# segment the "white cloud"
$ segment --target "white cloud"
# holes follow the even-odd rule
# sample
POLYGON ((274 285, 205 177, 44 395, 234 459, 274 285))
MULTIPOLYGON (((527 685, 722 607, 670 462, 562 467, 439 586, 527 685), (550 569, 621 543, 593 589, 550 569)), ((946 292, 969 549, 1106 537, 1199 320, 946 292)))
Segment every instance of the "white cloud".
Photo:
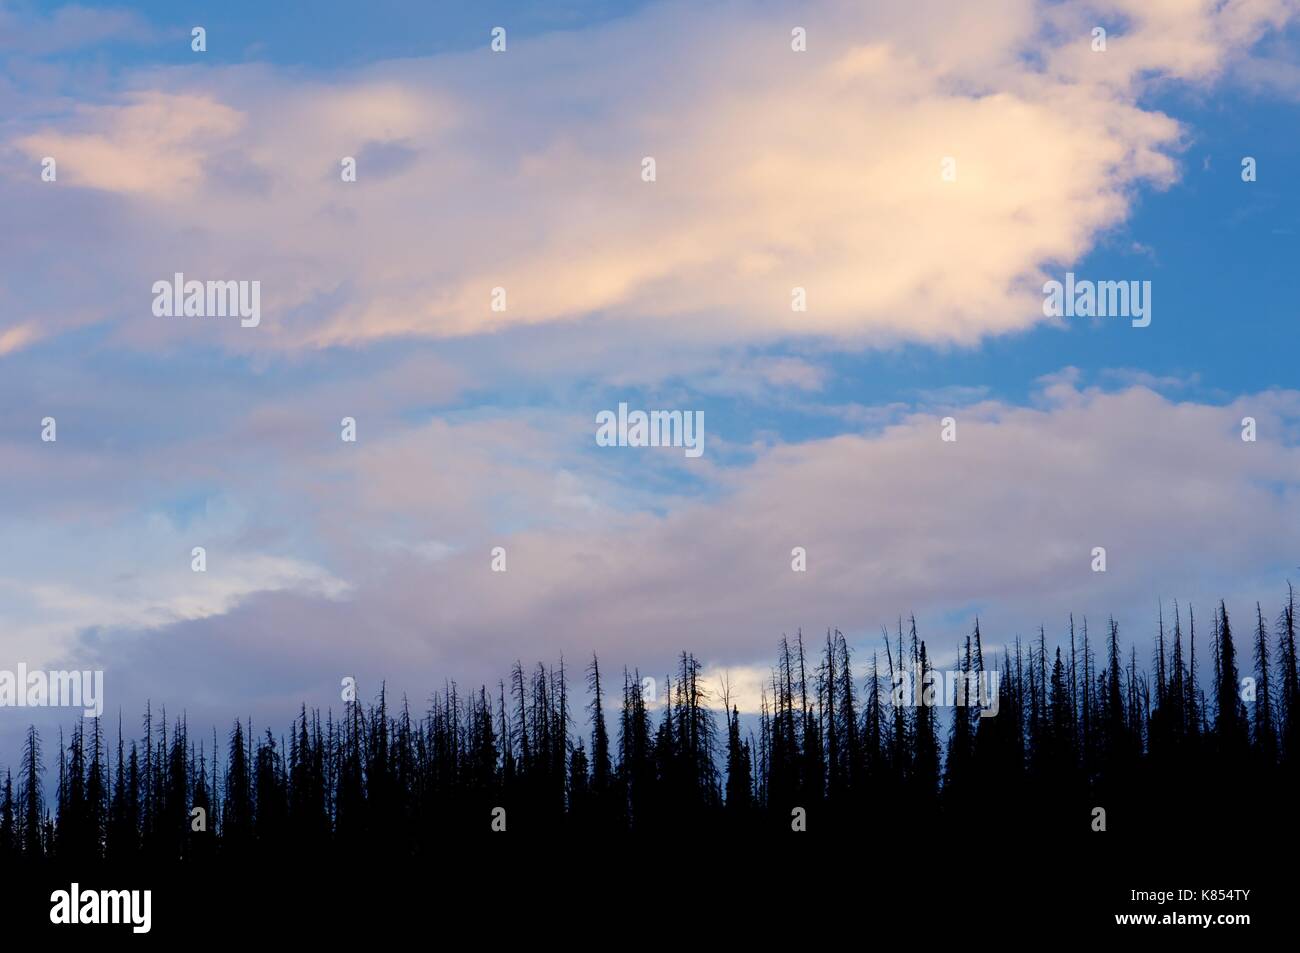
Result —
MULTIPOLYGON (((1300 394, 1284 391, 1245 396, 1226 406, 1174 402, 1141 386, 1110 392, 1080 387, 1062 375, 1047 383, 1033 408, 985 401, 958 412, 958 442, 942 443, 937 417, 915 411, 884 430, 774 447, 748 466, 713 471, 708 498, 657 499, 633 510, 599 504, 634 486, 635 474, 593 471, 537 434, 536 452, 501 470, 494 462, 503 431, 465 426, 450 457, 418 452, 450 431, 395 435, 318 485, 316 502, 329 517, 316 525, 327 578, 346 579, 349 591, 290 578, 284 585, 342 597, 327 610, 296 597, 284 648, 310 652, 324 668, 360 668, 422 691, 430 674, 493 679, 517 657, 585 657, 591 650, 654 675, 686 648, 695 651, 716 672, 766 666, 781 635, 839 627, 853 640, 873 641, 881 626, 914 609, 935 651, 950 649, 980 611, 989 647, 1045 624, 1060 627, 1069 611, 1099 620, 1112 613, 1138 634, 1151 624, 1158 599, 1272 599, 1294 561, 1293 540, 1282 530, 1300 520, 1300 394), (514 500, 520 520, 513 531, 499 529, 501 500, 514 500), (1240 441, 1240 419, 1248 414, 1259 420, 1260 442, 1240 441), (492 573, 488 551, 497 544, 508 550, 508 572, 492 573), (791 572, 790 549, 807 547, 808 572, 791 572), (1108 572, 1091 572, 1092 547, 1107 547, 1108 572), (582 492, 598 505, 573 507, 573 493, 582 492), (569 474, 560 493, 549 476, 558 470, 569 474), (437 539, 437 560, 415 557, 437 539), (364 644, 355 640, 358 619, 365 627, 364 644)), ((228 653, 287 611, 282 603, 246 600, 239 609, 203 623, 212 652, 228 653)), ((748 700, 755 678, 737 676, 737 690, 748 700)), ((288 469, 275 478, 298 483, 304 478, 288 469)), ((299 465, 319 474, 315 458, 299 465)))
POLYGON ((301 558, 258 551, 241 539, 240 521, 224 510, 181 525, 158 513, 73 523, 31 522, 12 512, 5 521, 6 552, 0 559, 0 630, 0 652, 37 666, 72 649, 79 634, 87 630, 124 631, 154 631, 179 623, 224 615, 255 594, 290 590, 333 600, 349 594, 350 586, 323 568, 301 558), (205 547, 207 564, 205 572, 193 572, 191 551, 196 544, 205 547))
MULTIPOLYGON (((132 263, 128 273, 98 290, 104 315, 122 314, 124 334, 141 344, 195 332, 145 318, 139 284, 175 270, 262 280, 265 320, 255 346, 355 344, 391 336, 450 336, 599 315, 604 322, 647 316, 673 332, 743 340, 812 333, 868 341, 970 342, 1039 322, 1043 272, 1083 256, 1101 232, 1124 221, 1136 187, 1172 183, 1182 132, 1176 121, 1137 103, 1152 78, 1211 81, 1293 4, 1113 3, 1096 6, 1005 0, 979 5, 931 1, 899 7, 822 3, 808 8, 809 51, 790 51, 788 19, 740 3, 711 9, 665 3, 602 27, 529 39, 501 57, 478 51, 377 65, 320 82, 262 66, 145 73, 120 102, 43 124, 9 140, 29 159, 56 153, 70 181, 128 198, 113 216, 132 263), (339 181, 341 156, 383 155, 351 185, 339 181), (1116 24, 1106 54, 1090 52, 1087 31, 1100 15, 1116 24), (489 311, 489 293, 497 285, 508 290, 508 311, 489 311), (656 156, 658 182, 639 181, 641 156, 656 156), (794 285, 808 289, 808 312, 789 309, 794 285), (940 178, 942 158, 956 159, 956 181, 940 178)), ((254 347, 254 337, 224 328, 210 331, 236 350, 254 347)))

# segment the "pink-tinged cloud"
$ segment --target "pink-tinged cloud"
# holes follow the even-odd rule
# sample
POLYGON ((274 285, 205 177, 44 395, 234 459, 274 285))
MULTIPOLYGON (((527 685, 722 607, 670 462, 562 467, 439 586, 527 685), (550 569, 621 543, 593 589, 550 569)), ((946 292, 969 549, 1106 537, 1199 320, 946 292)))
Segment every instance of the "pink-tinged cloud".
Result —
MULTIPOLYGON (((733 340, 811 333, 863 341, 971 342, 1040 322, 1043 275, 1086 254, 1101 233, 1125 220, 1137 189, 1172 183, 1183 132, 1176 120, 1142 105, 1139 96, 1157 82, 1209 83, 1296 11, 1294 2, 1058 4, 1005 0, 983 5, 930 0, 907 6, 818 3, 799 14, 809 48, 792 51, 790 18, 741 4, 716 8, 661 3, 612 25, 520 41, 500 56, 483 50, 382 64, 320 80, 262 66, 154 71, 140 76, 111 104, 36 123, 7 142, 29 161, 55 153, 70 184, 118 196, 101 210, 113 223, 125 267, 87 292, 124 338, 148 347, 198 333, 238 350, 354 345, 390 337, 467 335, 594 316, 603 322, 649 317, 665 330, 733 340), (149 319, 145 288, 179 270, 192 277, 261 280, 265 319, 255 334, 225 325, 193 326, 149 319), (1111 25, 1107 52, 1092 52, 1089 30, 1103 20, 1111 25), (357 159, 358 182, 341 181, 342 158, 357 159), (806 289, 807 311, 791 310, 794 288, 806 289), (656 160, 657 181, 640 178, 645 156, 656 160), (506 310, 491 310, 493 288, 506 289, 506 310)), ((21 185, 20 215, 37 216, 39 181, 21 185)))
POLYGON ((68 129, 38 132, 18 138, 15 145, 32 159, 55 158, 56 170, 61 180, 80 187, 135 194, 164 201, 183 189, 191 189, 202 180, 204 160, 212 143, 226 141, 238 131, 242 117, 234 110, 205 97, 148 91, 129 94, 125 105, 81 107, 68 129))
MULTIPOLYGON (((604 461, 667 452, 621 448, 581 454, 562 438, 569 425, 486 420, 397 431, 341 452, 321 449, 228 494, 244 528, 282 522, 285 490, 308 496, 315 564, 299 559, 260 564, 258 538, 246 530, 220 533, 216 512, 208 514, 211 562, 224 561, 240 589, 200 620, 143 630, 109 614, 91 641, 74 637, 108 577, 89 566, 62 585, 84 587, 63 621, 73 627, 47 644, 73 659, 132 659, 131 681, 189 698, 149 656, 173 642, 201 655, 252 667, 278 692, 301 690, 304 677, 324 693, 333 673, 358 674, 419 694, 443 676, 494 680, 516 657, 581 658, 591 651, 654 671, 685 646, 716 667, 765 663, 781 633, 835 626, 866 640, 901 613, 917 612, 937 653, 950 649, 978 610, 991 646, 1074 613, 1100 620, 1113 613, 1138 632, 1151 625, 1159 600, 1270 600, 1295 562, 1293 527, 1300 515, 1300 393, 1282 390, 1240 397, 1227 407, 1174 401, 1138 385, 1115 393, 1083 388, 1067 374, 1045 382, 1031 407, 988 401, 956 411, 957 441, 943 442, 938 414, 896 410, 885 428, 771 448, 747 466, 708 471, 708 498, 657 498, 634 505, 640 468, 608 469, 604 461), (492 572, 492 547, 506 548, 507 572, 492 572), (792 548, 806 548, 807 572, 791 570, 792 548), (1240 439, 1245 416, 1257 419, 1258 441, 1240 439), (1093 548, 1107 549, 1107 572, 1093 572, 1093 548), (249 632, 274 634, 271 657, 249 632), (280 566, 258 587, 256 566, 280 566)), ((158 546, 113 561, 113 572, 143 571, 129 589, 194 601, 207 583, 165 573, 151 586, 158 546)), ((16 587, 43 563, 40 535, 9 532, 24 541, 24 558, 0 574, 16 587)), ((113 551, 117 526, 80 532, 85 552, 113 551)), ((204 525, 156 529, 180 547, 204 525)), ((47 604, 40 619, 44 637, 55 620, 47 604)), ((20 639, 25 620, 13 617, 5 628, 20 639)), ((132 609, 123 596, 109 607, 132 609)))

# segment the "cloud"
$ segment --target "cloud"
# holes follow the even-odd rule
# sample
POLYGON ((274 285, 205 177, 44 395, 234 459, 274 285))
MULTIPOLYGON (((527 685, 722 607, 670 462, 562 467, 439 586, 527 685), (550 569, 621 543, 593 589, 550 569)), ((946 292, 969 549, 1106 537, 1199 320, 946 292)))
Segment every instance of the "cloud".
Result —
POLYGON ((114 192, 141 193, 162 199, 199 180, 209 143, 228 139, 239 129, 239 113, 208 98, 152 92, 131 93, 126 105, 81 107, 71 130, 37 133, 19 138, 15 145, 32 158, 55 157, 62 178, 74 185, 114 192))
MULTIPOLYGON (((1099 623, 1112 612, 1135 637, 1150 626, 1160 599, 1271 601, 1294 561, 1294 542, 1284 531, 1300 517, 1300 393, 1279 390, 1241 397, 1226 406, 1176 402, 1139 385, 1108 392, 1060 376, 1045 384, 1032 407, 985 400, 957 413, 958 442, 943 443, 937 416, 917 410, 880 429, 775 446, 748 464, 709 471, 710 492, 629 504, 647 450, 577 451, 557 437, 567 428, 506 421, 439 424, 378 439, 360 453, 310 456, 267 478, 310 489, 316 568, 239 597, 224 611, 142 632, 99 626, 93 638, 64 644, 70 665, 105 665, 138 691, 189 699, 190 687, 173 679, 168 658, 184 653, 183 671, 206 669, 189 655, 212 656, 218 669, 248 667, 281 705, 289 692, 329 705, 343 673, 419 695, 445 677, 494 682, 516 658, 583 659, 591 652, 660 675, 682 648, 696 651, 713 671, 762 669, 782 634, 839 627, 858 645, 874 645, 880 626, 914 610, 934 652, 951 651, 979 612, 989 647, 1044 625, 1060 628, 1070 611, 1099 623), (1239 439, 1245 414, 1259 421, 1259 442, 1239 439), (499 544, 507 551, 507 572, 492 572, 490 550, 499 544), (790 570, 794 546, 807 549, 807 573, 790 570), (1107 572, 1092 572, 1094 546, 1107 548, 1107 572), (249 633, 276 633, 273 648, 249 633), (628 470, 602 467, 615 456, 628 470)), ((264 496, 246 493, 244 526, 285 518, 265 512, 284 488, 263 485, 264 496)), ((750 698, 753 678, 737 678, 738 697, 750 698)), ((152 574, 133 584, 148 592, 152 574)))
MULTIPOLYGON (((119 197, 102 209, 123 244, 121 271, 93 287, 102 320, 117 321, 124 338, 145 347, 200 332, 233 349, 355 346, 391 337, 456 337, 590 318, 613 327, 645 321, 666 335, 748 341, 811 334, 858 342, 970 343, 1040 322, 1043 274, 1081 258, 1101 233, 1124 223, 1137 188, 1173 183, 1184 133, 1175 120, 1140 104, 1154 81, 1209 82, 1294 9, 1292 4, 1044 4, 1013 0, 971 6, 929 0, 898 9, 822 2, 807 9, 808 51, 791 51, 789 18, 739 3, 709 9, 664 3, 602 27, 530 38, 498 56, 482 50, 386 63, 317 79, 260 65, 142 72, 111 103, 47 120, 7 141, 24 156, 59 155, 69 182, 119 197), (254 335, 149 321, 141 287, 175 272, 262 280, 265 321, 254 335), (1088 32, 1099 16, 1113 25, 1107 53, 1091 52, 1088 32), (340 160, 358 158, 358 182, 341 182, 340 160), (657 182, 640 180, 642 156, 656 158, 657 182), (792 288, 806 288, 808 311, 791 311, 792 288), (495 286, 508 290, 504 313, 488 307, 495 286), (944 158, 955 160, 955 181, 940 176, 944 158)), ((40 213, 28 183, 10 183, 20 220, 40 213)))
POLYGON ((240 514, 227 503, 215 498, 194 518, 181 521, 157 507, 84 521, 33 521, 11 511, 3 521, 9 556, 0 561, 0 624, 5 631, 4 654, 36 665, 69 650, 83 631, 152 631, 180 622, 227 614, 252 594, 290 590, 334 600, 348 593, 348 584, 301 557, 271 552, 265 542, 249 538, 240 514), (203 546, 206 551, 206 572, 192 571, 192 547, 203 546))
POLYGON ((26 324, 14 325, 0 332, 0 356, 16 352, 34 342, 38 337, 38 332, 32 324, 26 324))
POLYGON ((58 7, 45 17, 18 6, 0 3, 0 50, 27 56, 42 56, 73 51, 110 42, 125 42, 139 44, 155 42, 160 35, 138 14, 130 10, 99 9, 73 4, 58 7))
POLYGON ((445 675, 492 682, 514 659, 601 656, 660 674, 683 647, 734 677, 738 699, 750 707, 780 634, 839 625, 862 648, 899 613, 915 610, 934 649, 951 649, 979 611, 991 644, 1075 611, 1147 626, 1160 598, 1268 599, 1295 558, 1284 532, 1299 516, 1300 393, 1274 390, 1215 405, 1178 400, 1180 379, 1122 370, 1095 389, 1073 368, 1043 378, 1025 406, 997 400, 982 386, 918 387, 891 404, 854 404, 825 357, 846 344, 967 344, 1042 321, 1039 286, 1124 223, 1140 191, 1176 181, 1186 129, 1148 104, 1169 83, 1204 85, 1249 65, 1248 50, 1294 14, 1294 3, 917 3, 816 3, 801 13, 810 49, 789 50, 790 21, 757 4, 660 5, 600 27, 518 40, 500 57, 483 49, 316 74, 264 65, 149 68, 104 75, 73 99, 21 96, 22 70, 0 79, 0 99, 16 108, 0 129, 0 200, 11 226, 0 241, 13 278, 0 289, 0 437, 5 653, 109 669, 110 707, 167 698, 226 719, 236 707, 281 720, 297 699, 328 706, 344 673, 421 697, 445 675), (592 413, 625 392, 649 393, 660 407, 739 403, 750 444, 710 429, 706 457, 592 447, 592 413), (152 317, 150 284, 173 274, 263 281, 263 326, 152 317), (763 428, 780 415, 818 415, 817 439, 783 439, 763 428), (60 443, 36 443, 35 420, 58 415, 60 443), (209 548, 209 574, 189 572, 191 546, 209 548), (958 443, 940 442, 938 416, 957 416, 958 443), (359 419, 358 444, 337 440, 342 415, 359 419), (59 182, 41 183, 37 162, 57 157, 59 182), (791 547, 808 548, 809 572, 790 572, 791 547), (1239 440, 1244 415, 1258 418, 1260 442, 1239 440), (1111 31, 1104 55, 1087 42, 1096 23, 1111 31), (1091 548, 1107 547, 1109 572, 1091 572, 1091 548), (340 181, 342 157, 358 158, 359 181, 340 181), (507 548, 509 572, 490 572, 495 545, 507 548), (488 309, 494 286, 508 289, 508 311, 488 309), (640 181, 644 155, 657 158, 658 181, 640 181), (807 289, 808 311, 790 310, 793 286, 807 289))
POLYGON ((1156 375, 1144 370, 1133 368, 1112 368, 1103 370, 1102 375, 1107 381, 1124 385, 1136 385, 1161 392, 1182 390, 1200 383, 1201 377, 1199 373, 1192 373, 1184 375, 1156 375))

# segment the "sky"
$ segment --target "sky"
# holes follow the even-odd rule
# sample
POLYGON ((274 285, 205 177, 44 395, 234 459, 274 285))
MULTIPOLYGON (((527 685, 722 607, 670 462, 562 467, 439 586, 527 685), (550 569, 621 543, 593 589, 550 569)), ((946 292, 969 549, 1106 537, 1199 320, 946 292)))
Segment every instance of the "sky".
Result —
MULTIPOLYGON (((752 710, 782 634, 842 629, 864 665, 888 628, 910 613, 942 666, 979 617, 987 646, 1112 615, 1144 653, 1161 609, 1227 600, 1229 611, 1273 614, 1300 562, 1300 384, 1295 371, 1300 142, 1300 2, 1200 0, 634 3, 42 4, 0 3, 0 668, 103 669, 107 710, 134 722, 147 697, 200 723, 284 724, 300 704, 337 708, 342 677, 423 702, 446 679, 494 685, 517 659, 665 673, 689 649, 752 710), (597 445, 596 414, 619 407, 703 412, 705 452, 597 445), (155 314, 153 285, 181 272, 189 279, 260 282, 260 321, 155 314), (1069 273, 1088 280, 1150 282, 1150 319, 1045 316, 1043 285, 1069 273)), ((0 752, 12 752, 33 711, 0 710, 0 752)))

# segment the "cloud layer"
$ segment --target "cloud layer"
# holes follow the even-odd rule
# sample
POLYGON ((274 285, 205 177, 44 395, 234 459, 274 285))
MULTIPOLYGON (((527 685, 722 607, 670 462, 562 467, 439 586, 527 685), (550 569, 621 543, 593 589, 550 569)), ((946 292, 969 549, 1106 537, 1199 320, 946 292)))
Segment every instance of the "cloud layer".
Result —
POLYGON ((514 659, 602 656, 659 673, 683 647, 752 684, 782 633, 838 626, 863 646, 900 613, 916 610, 936 651, 950 650, 979 611, 991 643, 1085 612, 1144 627, 1162 598, 1270 599, 1296 556, 1285 531, 1300 517, 1300 391, 1176 400, 1186 380, 1116 371, 1102 388, 1068 368, 1017 401, 976 380, 860 403, 830 398, 843 352, 904 342, 924 355, 1043 323, 1040 286, 1124 224, 1142 192, 1176 182, 1188 129, 1150 104, 1166 88, 1205 90, 1234 69, 1251 76, 1254 44, 1296 16, 1293 0, 1076 3, 918 1, 907 5, 821 2, 786 16, 763 4, 658 4, 595 28, 512 39, 505 55, 481 49, 325 72, 257 65, 80 70, 38 59, 89 43, 160 36, 134 19, 70 14, 0 78, 0 199, 9 227, 0 230, 0 537, 0 650, 30 663, 106 668, 110 709, 170 698, 200 717, 282 718, 299 701, 331 705, 343 674, 421 696, 439 676, 494 681, 514 659), (594 447, 594 415, 630 393, 650 393, 659 407, 708 407, 705 456, 594 447), (153 317, 151 284, 173 276, 262 281, 262 323, 153 317), (35 424, 47 414, 59 418, 59 442, 38 443, 35 424), (359 420, 356 444, 338 440, 343 415, 359 420), (957 416, 958 441, 941 442, 939 418, 957 416), (207 548, 209 572, 190 572, 191 548, 207 548), (1259 442, 1240 440, 1242 417, 1258 419, 1259 442), (791 548, 807 548, 808 572, 791 572, 791 548), (491 547, 506 548, 508 572, 491 572, 491 547), (342 158, 357 159, 358 182, 340 180, 342 158), (1090 571, 1095 546, 1107 548, 1108 572, 1090 571), (43 157, 57 159, 58 181, 40 181, 43 157), (792 288, 806 288, 808 311, 791 310, 792 288), (790 49, 795 26, 807 29, 807 52, 790 49), (490 310, 494 287, 507 289, 507 310, 490 310), (1096 25, 1109 31, 1104 53, 1090 46, 1096 25), (657 181, 641 180, 644 156, 655 157, 657 181))
POLYGON ((815 3, 793 20, 760 7, 662 4, 602 27, 520 40, 500 55, 483 50, 387 63, 323 78, 262 66, 169 68, 129 75, 96 101, 12 126, 5 139, 16 163, 5 189, 21 220, 51 222, 36 164, 46 155, 59 160, 62 221, 88 221, 114 235, 115 250, 91 284, 59 293, 57 314, 19 284, 5 343, 10 350, 33 338, 88 321, 110 321, 135 344, 215 339, 238 350, 356 344, 394 336, 452 337, 595 315, 612 324, 650 317, 661 332, 745 340, 813 333, 864 341, 972 342, 1039 322, 1043 271, 1079 259, 1105 230, 1125 221, 1136 187, 1173 182, 1182 132, 1176 121, 1140 103, 1156 82, 1211 82, 1266 30, 1295 12, 1291 2, 1050 4, 1005 0, 979 6, 930 0, 908 6, 815 3), (151 319, 145 288, 178 270, 195 277, 261 279, 268 318, 256 336, 151 319), (1091 49, 1091 29, 1100 22, 1111 26, 1106 52, 1091 49), (358 182, 341 181, 341 158, 357 159, 358 182), (790 49, 794 25, 807 30, 807 52, 790 49), (808 311, 791 310, 794 287, 807 289, 808 311), (657 182, 640 179, 645 155, 657 163, 657 182), (507 310, 489 308, 495 287, 507 289, 507 310))
MULTIPOLYGON (((293 704, 296 695, 328 705, 338 678, 348 673, 420 695, 436 674, 493 681, 514 658, 582 658, 592 651, 657 672, 681 648, 691 648, 717 669, 762 664, 782 634, 836 626, 867 643, 899 614, 916 610, 936 651, 950 650, 980 612, 990 645, 1064 621, 1067 611, 1100 620, 1113 611, 1134 634, 1148 630, 1161 599, 1272 600, 1294 558, 1293 540, 1282 530, 1300 519, 1300 392, 1266 392, 1220 406, 1174 401, 1140 385, 1114 391, 1084 387, 1069 373, 1044 382, 1033 407, 986 401, 956 411, 958 440, 944 443, 936 415, 894 409, 888 426, 764 450, 750 465, 715 469, 709 492, 653 510, 625 505, 637 477, 605 466, 612 459, 672 451, 588 448, 576 432, 507 420, 421 427, 372 439, 354 454, 310 453, 243 495, 250 525, 273 527, 312 513, 310 547, 323 569, 282 564, 280 577, 245 559, 246 535, 211 537, 202 521, 171 530, 177 572, 153 600, 185 606, 215 600, 243 576, 263 579, 229 604, 175 621, 102 612, 103 624, 73 639, 86 617, 82 600, 50 600, 44 607, 66 630, 45 644, 73 665, 106 667, 121 697, 202 697, 214 672, 248 671, 248 685, 230 689, 260 711, 293 704), (234 567, 205 577, 188 573, 188 540, 208 538, 212 566, 234 567), (1261 440, 1241 441, 1242 417, 1255 416, 1261 440), (490 571, 493 546, 506 548, 507 572, 490 571), (807 549, 807 572, 791 571, 791 548, 807 549), (295 486, 309 498, 286 512, 283 498, 295 486), (1107 548, 1107 572, 1091 569, 1096 545, 1107 548)), ((36 567, 67 554, 67 542, 28 542, 26 561, 36 567)), ((65 567, 66 590, 99 590, 94 573, 65 567)), ((118 530, 110 526, 80 533, 88 555, 118 530)))

